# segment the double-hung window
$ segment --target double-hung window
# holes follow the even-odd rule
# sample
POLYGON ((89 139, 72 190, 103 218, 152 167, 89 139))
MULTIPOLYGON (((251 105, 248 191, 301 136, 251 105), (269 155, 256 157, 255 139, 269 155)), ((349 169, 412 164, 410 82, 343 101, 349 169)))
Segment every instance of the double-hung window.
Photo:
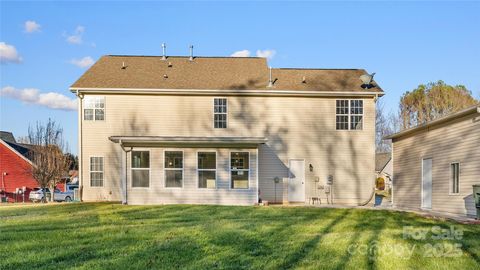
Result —
POLYGON ((150 161, 149 157, 150 153, 149 151, 132 151, 131 169, 132 179, 132 188, 148 188, 150 181, 150 161))
POLYGON ((90 157, 90 186, 93 187, 103 187, 104 173, 103 157, 90 157))
POLYGON ((165 187, 172 187, 181 188, 183 185, 183 151, 165 151, 164 165, 165 171, 164 170, 165 178, 165 187))
POLYGON ((458 194, 459 192, 459 182, 460 170, 459 163, 451 163, 451 194, 458 194))
POLYGON ((93 121, 103 121, 105 118, 105 98, 103 97, 92 96, 88 96, 84 98, 84 120, 93 121))
POLYGON ((216 188, 216 152, 198 152, 198 188, 216 188))
POLYGON ((214 98, 214 128, 227 128, 227 99, 225 98, 214 98))
POLYGON ((363 130, 363 100, 336 100, 336 130, 363 130))
POLYGON ((249 152, 231 152, 230 159, 231 181, 231 189, 249 189, 249 176, 250 172, 249 165, 249 152))

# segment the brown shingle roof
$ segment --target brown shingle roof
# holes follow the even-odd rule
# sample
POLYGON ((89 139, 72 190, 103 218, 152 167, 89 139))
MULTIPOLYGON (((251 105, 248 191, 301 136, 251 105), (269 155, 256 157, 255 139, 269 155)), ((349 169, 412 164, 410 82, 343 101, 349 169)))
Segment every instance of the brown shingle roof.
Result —
POLYGON ((376 171, 380 171, 384 169, 387 164, 391 159, 391 153, 387 152, 385 153, 376 153, 375 160, 375 169, 376 171))
POLYGON ((362 69, 272 69, 274 84, 272 88, 268 88, 269 72, 266 59, 255 57, 195 57, 193 62, 186 57, 168 57, 166 61, 157 56, 103 56, 73 84, 70 88, 134 88, 157 89, 184 89, 253 90, 293 90, 316 91, 373 92, 383 93, 382 89, 373 82, 373 88, 363 89, 359 77, 367 72, 362 69), (126 67, 122 69, 124 63, 126 67), (301 81, 305 78, 305 83, 301 81))

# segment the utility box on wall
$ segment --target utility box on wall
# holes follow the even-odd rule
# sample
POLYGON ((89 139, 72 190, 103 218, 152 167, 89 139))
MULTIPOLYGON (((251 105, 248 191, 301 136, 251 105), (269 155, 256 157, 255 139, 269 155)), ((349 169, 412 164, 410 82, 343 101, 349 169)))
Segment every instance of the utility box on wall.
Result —
POLYGON ((333 185, 333 175, 328 175, 326 179, 326 185, 333 185))

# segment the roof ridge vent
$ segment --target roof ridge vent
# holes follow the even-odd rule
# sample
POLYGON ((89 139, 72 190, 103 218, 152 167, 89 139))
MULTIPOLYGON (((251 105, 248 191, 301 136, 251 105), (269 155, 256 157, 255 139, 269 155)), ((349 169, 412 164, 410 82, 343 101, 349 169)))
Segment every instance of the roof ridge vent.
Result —
POLYGON ((166 43, 162 43, 162 60, 166 60, 167 59, 166 54, 166 43))
POLYGON ((192 61, 194 60, 193 53, 193 45, 191 45, 189 46, 190 50, 190 55, 189 60, 192 61))

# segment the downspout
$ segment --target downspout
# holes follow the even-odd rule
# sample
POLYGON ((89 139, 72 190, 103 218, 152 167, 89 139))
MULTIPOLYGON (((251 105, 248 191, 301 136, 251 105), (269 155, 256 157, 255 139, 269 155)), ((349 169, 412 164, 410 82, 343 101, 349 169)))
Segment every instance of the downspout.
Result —
POLYGON ((84 97, 83 94, 80 93, 78 89, 76 91, 76 95, 79 100, 78 109, 79 107, 78 118, 78 126, 79 128, 78 132, 79 138, 78 147, 79 159, 78 157, 79 163, 78 175, 79 183, 79 191, 80 201, 83 201, 83 154, 83 135, 82 137, 83 132, 82 128, 83 114, 82 101, 84 97))
MULTIPOLYGON (((358 206, 364 206, 368 204, 372 199, 375 195, 375 191, 376 181, 375 183, 376 178, 375 176, 373 183, 372 191, 369 197, 366 201, 359 203, 358 206)), ((374 100, 375 104, 375 111, 376 109, 376 104, 378 100, 378 94, 375 94, 374 100)), ((374 150, 374 154, 376 151, 377 150, 374 150)), ((375 141, 374 143, 374 148, 375 146, 375 141)), ((375 135, 376 137, 376 132, 375 135)))
POLYGON ((124 204, 128 204, 128 153, 132 151, 133 147, 129 147, 131 148, 128 150, 125 149, 123 145, 122 140, 119 140, 119 142, 120 146, 125 153, 125 188, 125 200, 124 204))

